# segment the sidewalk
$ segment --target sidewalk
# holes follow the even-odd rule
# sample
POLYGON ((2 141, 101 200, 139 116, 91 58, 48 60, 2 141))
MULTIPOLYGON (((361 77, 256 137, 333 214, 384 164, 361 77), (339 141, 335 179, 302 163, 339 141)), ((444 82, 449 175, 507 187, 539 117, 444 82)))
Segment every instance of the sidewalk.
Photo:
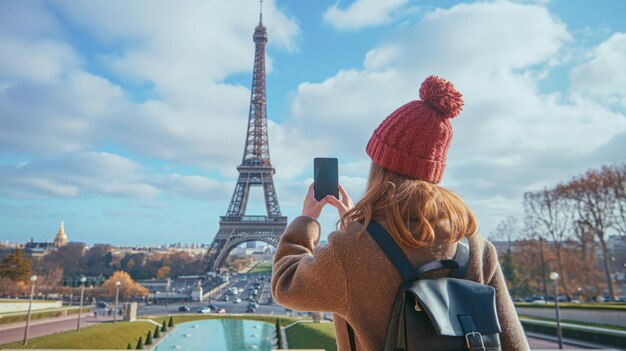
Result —
MULTIPOLYGON (((31 320, 29 330, 29 339, 70 330, 75 330, 77 323, 77 315, 72 315, 65 317, 59 317, 36 320, 31 320)), ((17 341, 23 340, 26 321, 19 322, 0 325, 0 345, 17 341)), ((111 321, 113 316, 103 316, 95 318, 92 313, 84 313, 81 322, 81 329, 88 326, 99 323, 111 321)))

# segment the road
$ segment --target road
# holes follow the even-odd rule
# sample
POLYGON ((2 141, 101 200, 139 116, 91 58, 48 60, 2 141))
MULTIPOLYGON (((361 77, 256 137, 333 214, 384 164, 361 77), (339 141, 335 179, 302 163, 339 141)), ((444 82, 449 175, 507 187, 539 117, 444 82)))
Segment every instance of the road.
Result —
MULTIPOLYGON (((271 281, 270 275, 252 274, 247 275, 240 275, 232 277, 230 283, 213 299, 199 303, 168 304, 167 309, 167 313, 179 313, 180 306, 186 306, 190 308, 192 313, 197 313, 208 305, 214 305, 220 309, 225 309, 227 313, 247 313, 249 299, 254 283, 258 283, 262 286, 258 290, 258 295, 256 301, 258 301, 258 307, 256 313, 263 314, 286 314, 287 309, 274 303, 271 297, 271 281), (228 288, 236 287, 240 292, 234 295, 228 293, 228 288), (237 298, 242 301, 237 303, 237 298), (225 301, 225 297, 228 297, 228 301, 225 301)), ((159 305, 140 305, 138 308, 138 314, 143 315, 166 314, 165 304, 159 305)))

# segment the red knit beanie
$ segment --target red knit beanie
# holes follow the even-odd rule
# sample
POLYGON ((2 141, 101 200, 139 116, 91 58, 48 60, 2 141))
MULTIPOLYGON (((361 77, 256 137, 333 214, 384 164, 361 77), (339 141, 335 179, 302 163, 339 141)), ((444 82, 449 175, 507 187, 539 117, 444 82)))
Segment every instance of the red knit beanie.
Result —
POLYGON ((422 84, 419 91, 420 100, 412 101, 399 108, 386 118, 374 132, 367 145, 366 151, 374 163, 386 169, 413 179, 417 179, 436 184, 440 182, 446 163, 446 154, 452 138, 452 128, 449 120, 458 115, 463 105, 462 95, 455 89, 452 83, 436 76, 429 76, 422 84))

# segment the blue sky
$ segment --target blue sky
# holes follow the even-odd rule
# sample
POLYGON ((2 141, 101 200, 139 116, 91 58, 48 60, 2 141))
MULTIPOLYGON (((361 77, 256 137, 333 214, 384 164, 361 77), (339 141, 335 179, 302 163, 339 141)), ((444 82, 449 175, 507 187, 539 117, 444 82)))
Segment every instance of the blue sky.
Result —
MULTIPOLYGON (((626 9, 623 1, 410 1, 406 0, 298 1, 267 0, 264 4, 264 22, 268 30, 268 113, 270 120, 270 148, 281 211, 290 218, 297 216, 312 173, 312 159, 316 156, 339 157, 341 181, 357 201, 362 193, 369 166, 365 145, 375 127, 397 107, 418 97, 419 85, 427 75, 436 74, 451 80, 464 96, 465 110, 453 122, 454 136, 442 185, 457 191, 475 211, 486 236, 507 215, 523 218, 522 193, 553 185, 593 166, 625 160, 626 136, 626 24, 620 16, 626 9)), ((218 229, 218 219, 228 208, 244 146, 254 48, 251 35, 258 20, 257 0, 205 1, 0 1, 0 241, 52 240, 62 219, 70 240, 112 244, 210 243, 218 229)), ((339 217, 330 207, 320 217, 326 237, 339 217)), ((264 210, 260 189, 254 189, 248 214, 261 214, 264 210)))

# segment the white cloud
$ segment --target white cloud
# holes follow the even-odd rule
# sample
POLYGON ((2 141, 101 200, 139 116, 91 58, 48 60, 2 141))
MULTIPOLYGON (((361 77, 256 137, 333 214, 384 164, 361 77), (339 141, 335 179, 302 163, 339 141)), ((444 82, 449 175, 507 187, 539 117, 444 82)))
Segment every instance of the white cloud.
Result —
POLYGON ((77 197, 87 195, 100 195, 124 198, 151 200, 160 195, 169 196, 182 196, 188 198, 204 198, 207 202, 220 201, 229 196, 234 186, 234 182, 217 180, 209 177, 196 175, 184 175, 176 173, 162 174, 152 172, 140 164, 123 156, 105 152, 80 152, 65 154, 61 156, 37 159, 14 166, 0 166, 0 193, 13 198, 77 197))
POLYGON ((199 198, 204 199, 209 202, 217 200, 219 201, 229 197, 234 188, 235 183, 230 181, 226 182, 203 176, 191 175, 183 175, 176 173, 171 174, 152 176, 150 181, 161 189, 168 192, 175 193, 191 198, 199 198))
POLYGON ((372 0, 356 0, 345 8, 339 8, 339 4, 337 3, 329 7, 323 15, 324 20, 331 24, 338 29, 343 30, 354 30, 383 24, 391 22, 395 15, 409 0, 388 0, 384 1, 372 0))
MULTIPOLYGON (((143 0, 130 3, 123 1, 106 1, 57 4, 61 11, 105 44, 116 44, 122 48, 114 54, 103 54, 103 59, 107 66, 121 77, 135 79, 138 83, 147 82, 154 84, 156 92, 161 96, 184 104, 196 103, 198 98, 202 98, 208 85, 222 80, 232 73, 251 70, 254 47, 251 39, 253 28, 258 18, 258 3, 242 0, 232 1, 204 0, 179 2, 143 0)), ((264 6, 264 19, 270 33, 269 45, 291 50, 296 48, 295 40, 299 32, 297 23, 277 9, 274 1, 265 1, 264 6)))
POLYGON ((610 104, 620 104, 626 108, 626 33, 615 33, 589 53, 588 61, 580 65, 570 72, 572 94, 579 96, 588 96, 610 104))
POLYGON ((71 47, 66 44, 51 40, 40 40, 26 41, 0 34, 0 47, 4 48, 0 52, 0 77, 7 79, 24 79, 44 83, 52 81, 56 79, 78 65, 79 60, 71 47))
POLYGON ((154 187, 139 180, 140 165, 133 161, 117 155, 101 152, 80 152, 52 158, 38 159, 15 166, 0 166, 0 176, 1 182, 0 191, 6 195, 12 197, 38 198, 51 196, 66 197, 75 197, 85 194, 95 194, 127 197, 148 198, 156 196, 160 191, 154 187))

